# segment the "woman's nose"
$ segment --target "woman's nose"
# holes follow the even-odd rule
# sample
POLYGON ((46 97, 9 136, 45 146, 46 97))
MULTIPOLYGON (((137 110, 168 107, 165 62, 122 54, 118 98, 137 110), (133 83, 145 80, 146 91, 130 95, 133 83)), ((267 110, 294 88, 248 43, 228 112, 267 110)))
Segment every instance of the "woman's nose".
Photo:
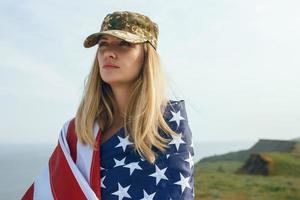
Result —
POLYGON ((106 48, 105 50, 100 50, 100 53, 102 51, 103 56, 105 57, 116 58, 117 57, 116 50, 115 52, 114 48, 106 48))

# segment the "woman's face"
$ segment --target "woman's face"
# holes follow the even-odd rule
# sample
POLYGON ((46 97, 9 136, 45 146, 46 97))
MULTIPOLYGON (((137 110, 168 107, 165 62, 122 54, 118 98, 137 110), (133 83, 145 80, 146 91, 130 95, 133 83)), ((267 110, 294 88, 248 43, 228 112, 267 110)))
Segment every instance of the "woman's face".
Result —
POLYGON ((130 43, 116 37, 107 35, 101 37, 98 43, 98 47, 97 56, 98 61, 100 70, 100 75, 103 81, 111 85, 127 84, 131 84, 135 81, 139 74, 144 60, 144 50, 142 44, 136 44, 130 43))

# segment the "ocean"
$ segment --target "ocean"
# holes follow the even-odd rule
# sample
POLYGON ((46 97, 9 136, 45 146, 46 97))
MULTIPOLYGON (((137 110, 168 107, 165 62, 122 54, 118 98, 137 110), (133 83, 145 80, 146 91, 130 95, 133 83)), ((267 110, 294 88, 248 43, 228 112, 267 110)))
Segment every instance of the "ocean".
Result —
MULTIPOLYGON (((54 144, 17 144, 9 145, 1 144, 0 147, 1 148, 0 155, 0 199, 13 200, 20 199, 28 187, 31 185, 35 178, 42 170, 47 164, 49 158, 55 146, 54 144)), ((243 150, 251 147, 256 142, 250 141, 244 141, 240 142, 208 142, 194 143, 194 161, 195 163, 204 157, 226 153, 233 151, 243 150)))

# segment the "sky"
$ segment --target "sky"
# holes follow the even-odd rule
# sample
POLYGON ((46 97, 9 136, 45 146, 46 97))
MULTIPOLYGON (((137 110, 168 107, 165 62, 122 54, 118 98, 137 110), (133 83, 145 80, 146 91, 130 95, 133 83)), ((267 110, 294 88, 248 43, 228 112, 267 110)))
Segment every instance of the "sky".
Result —
POLYGON ((1 56, 0 69, 0 143, 56 143, 63 124, 75 115, 83 90, 84 82, 89 72, 97 48, 83 48, 83 41, 89 35, 99 31, 103 18, 109 13, 119 10, 126 10, 144 13, 159 25, 158 52, 162 60, 162 66, 168 79, 168 91, 170 98, 185 101, 189 125, 192 131, 194 142, 225 141, 255 141, 259 139, 292 139, 300 136, 300 60, 299 56, 300 36, 300 24, 299 1, 261 0, 242 1, 232 0, 187 1, 171 0, 162 1, 130 0, 92 1, 49 0, 38 1, 34 0, 1 0, 0 5, 0 52, 1 56))

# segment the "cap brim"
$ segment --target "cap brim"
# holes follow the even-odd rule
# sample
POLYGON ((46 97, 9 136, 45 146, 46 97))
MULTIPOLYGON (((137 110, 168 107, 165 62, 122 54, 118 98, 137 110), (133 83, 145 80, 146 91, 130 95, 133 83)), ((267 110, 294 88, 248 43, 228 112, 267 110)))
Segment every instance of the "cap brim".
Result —
POLYGON ((128 42, 133 43, 142 43, 147 41, 147 39, 146 38, 126 31, 118 30, 107 30, 109 31, 104 31, 92 34, 87 37, 84 42, 84 47, 88 48, 94 46, 98 43, 99 40, 101 35, 109 35, 114 36, 120 39, 122 39, 128 42))

